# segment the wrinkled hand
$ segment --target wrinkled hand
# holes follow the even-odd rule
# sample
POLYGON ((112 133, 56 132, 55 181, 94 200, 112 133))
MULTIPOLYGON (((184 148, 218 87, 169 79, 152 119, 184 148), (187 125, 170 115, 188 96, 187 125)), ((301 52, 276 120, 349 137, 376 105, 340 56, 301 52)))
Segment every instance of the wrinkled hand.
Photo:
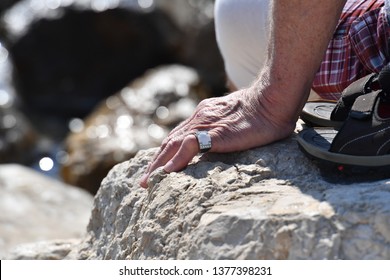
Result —
POLYGON ((206 99, 200 102, 192 116, 173 129, 164 141, 154 159, 149 165, 146 172, 142 178, 140 183, 142 187, 146 188, 149 175, 158 167, 163 166, 166 172, 171 172, 178 171, 186 167, 193 157, 199 153, 199 148, 197 140, 194 133, 199 130, 207 130, 211 136, 212 144, 210 151, 219 153, 240 151, 267 144, 286 137, 291 134, 294 128, 291 124, 278 121, 272 113, 272 108, 267 108, 267 102, 252 90, 247 89, 234 92, 226 96, 214 98, 206 99))

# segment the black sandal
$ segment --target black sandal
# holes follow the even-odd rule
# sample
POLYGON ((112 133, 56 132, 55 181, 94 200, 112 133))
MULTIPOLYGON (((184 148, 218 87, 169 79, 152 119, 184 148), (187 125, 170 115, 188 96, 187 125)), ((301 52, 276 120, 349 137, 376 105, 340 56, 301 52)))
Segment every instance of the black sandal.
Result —
POLYGON ((380 89, 378 78, 378 74, 373 73, 357 80, 348 86, 342 93, 342 95, 338 102, 334 101, 315 101, 307 102, 304 107, 300 116, 300 117, 307 125, 312 126, 330 127, 339 128, 343 123, 347 117, 349 112, 357 97, 371 92, 380 89))
POLYGON ((304 152, 317 159, 333 163, 356 166, 373 167, 382 167, 390 165, 390 96, 384 91, 379 90, 357 97, 352 107, 349 111, 348 117, 338 131, 331 128, 308 128, 304 129, 299 133, 297 138, 299 146, 304 152))

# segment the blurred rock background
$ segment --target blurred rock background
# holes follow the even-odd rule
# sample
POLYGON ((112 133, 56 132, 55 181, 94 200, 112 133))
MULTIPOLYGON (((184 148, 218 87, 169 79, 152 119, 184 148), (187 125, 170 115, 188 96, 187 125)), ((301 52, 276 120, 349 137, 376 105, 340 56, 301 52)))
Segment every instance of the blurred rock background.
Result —
POLYGON ((88 190, 91 194, 95 194, 102 180, 113 166, 134 156, 138 150, 158 146, 169 130, 190 115, 198 102, 204 98, 223 95, 226 91, 223 64, 216 44, 213 21, 214 0, 2 0, 0 4, 0 163, 18 163, 72 185, 88 190))
MULTIPOLYGON (((172 128, 190 115, 199 101, 205 98, 222 95, 226 92, 223 65, 215 40, 213 20, 213 0, 0 0, 0 195, 0 258, 6 258, 13 249, 25 243, 48 242, 60 253, 67 252, 69 240, 77 243, 86 231, 92 207, 92 199, 99 187, 102 180, 113 166, 134 157, 139 150, 157 146, 172 128)), ((52 254, 41 258, 59 258, 52 254)))

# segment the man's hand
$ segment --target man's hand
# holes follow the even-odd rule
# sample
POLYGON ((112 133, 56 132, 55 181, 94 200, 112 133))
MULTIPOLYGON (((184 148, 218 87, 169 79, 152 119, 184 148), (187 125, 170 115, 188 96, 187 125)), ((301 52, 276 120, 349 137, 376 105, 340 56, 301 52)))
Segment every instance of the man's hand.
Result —
POLYGON ((162 144, 159 151, 149 166, 145 174, 141 180, 141 186, 147 188, 147 180, 151 172, 160 166, 164 166, 164 171, 169 172, 178 171, 186 167, 193 157, 199 153, 199 145, 195 135, 196 131, 204 130, 208 131, 212 141, 212 146, 210 152, 229 152, 240 151, 267 144, 286 137, 294 130, 295 121, 284 123, 274 118, 268 107, 261 103, 263 99, 252 89, 250 88, 245 90, 237 91, 229 95, 221 97, 207 99, 200 102, 193 115, 173 130, 162 144))

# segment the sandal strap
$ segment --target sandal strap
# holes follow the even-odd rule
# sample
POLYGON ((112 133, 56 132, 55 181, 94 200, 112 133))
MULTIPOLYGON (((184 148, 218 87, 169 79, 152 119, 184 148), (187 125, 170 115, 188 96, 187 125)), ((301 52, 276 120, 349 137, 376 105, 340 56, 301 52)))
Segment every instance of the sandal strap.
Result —
POLYGON ((362 120, 366 119, 371 117, 377 97, 380 92, 381 91, 374 91, 374 92, 363 95, 357 97, 350 111, 349 116, 349 117, 362 120))
POLYGON ((372 84, 377 81, 378 74, 374 73, 368 75, 357 80, 349 85, 342 93, 341 97, 337 103, 335 107, 331 113, 330 119, 333 121, 343 121, 347 118, 350 111, 355 101, 359 96, 364 95, 372 91, 372 84))
POLYGON ((388 154, 390 150, 390 119, 382 119, 378 117, 378 108, 381 102, 383 102, 384 91, 379 90, 357 98, 348 117, 333 140, 329 151, 337 153, 361 156, 372 156, 388 154))

